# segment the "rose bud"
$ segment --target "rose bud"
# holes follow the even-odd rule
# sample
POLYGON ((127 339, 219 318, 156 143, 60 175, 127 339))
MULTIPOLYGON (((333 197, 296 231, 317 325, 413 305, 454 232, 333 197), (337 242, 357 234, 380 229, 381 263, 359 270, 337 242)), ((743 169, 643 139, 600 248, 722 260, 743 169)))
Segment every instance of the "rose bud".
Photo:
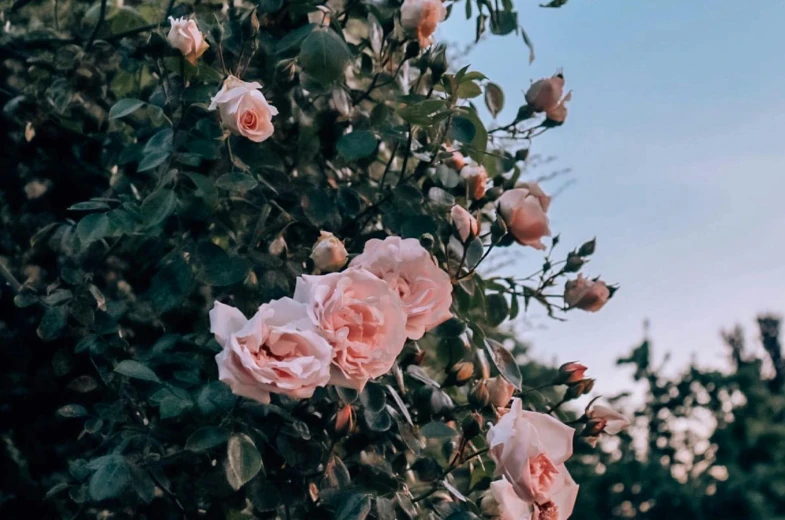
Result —
POLYGON ((231 75, 224 82, 220 91, 213 97, 209 106, 209 110, 219 110, 222 123, 234 134, 243 136, 254 142, 263 142, 273 135, 274 129, 272 122, 272 117, 278 114, 277 109, 268 103, 264 95, 260 91, 262 85, 257 82, 245 82, 231 75))
POLYGON ((462 242, 465 243, 470 239, 476 237, 479 232, 479 224, 475 217, 465 209, 458 205, 454 205, 451 211, 451 216, 455 227, 462 242))
POLYGON ((491 403, 494 407, 501 408, 506 407, 511 399, 515 391, 515 387, 500 376, 498 376, 487 380, 487 387, 491 403))
POLYGON ((557 384, 571 384, 576 383, 584 378, 584 375, 587 370, 587 367, 577 362, 569 362, 560 366, 557 380, 557 384))
POLYGON ((464 439, 468 440, 472 439, 481 433, 482 429, 483 420, 482 416, 476 413, 474 413, 467 416, 462 423, 462 434, 464 439))
POLYGON ((461 361, 452 366, 443 385, 446 386, 461 386, 465 384, 470 380, 474 373, 474 364, 468 361, 461 361))
POLYGON ((572 252, 567 255, 567 257, 564 268, 565 272, 575 272, 579 271, 584 264, 585 260, 576 254, 572 252))
POLYGON ((438 25, 446 17, 446 9, 441 0, 404 0, 401 9, 401 25, 407 32, 415 36, 421 48, 425 48, 432 44, 432 37, 438 25))
POLYGON ((579 249, 577 253, 579 256, 583 257, 592 255, 596 249, 596 238, 595 238, 583 244, 579 249))
POLYGON ((588 437, 595 437, 604 432, 607 422, 605 419, 597 418, 592 418, 587 421, 582 432, 581 431, 581 436, 588 437))
POLYGON ((550 204, 550 199, 536 183, 527 183, 518 188, 506 191, 500 198, 498 202, 498 210, 507 225, 509 231, 520 244, 527 245, 543 251, 545 247, 541 240, 544 236, 550 236, 549 221, 546 213, 550 204))
POLYGON ((546 120, 543 125, 553 127, 562 125, 566 119, 567 115, 567 110, 566 103, 571 100, 572 95, 570 91, 555 107, 546 112, 546 120))
POLYGON ((447 166, 454 169, 459 172, 463 169, 466 164, 466 160, 462 153, 454 149, 451 145, 447 145, 446 150, 452 154, 450 158, 446 159, 444 162, 447 166))
POLYGON ((354 411, 350 405, 346 405, 336 413, 334 421, 334 430, 337 435, 349 434, 353 431, 355 422, 355 415, 354 411))
POLYGON ((490 393, 487 387, 486 381, 480 381, 472 388, 468 395, 468 400, 471 406, 475 409, 481 409, 486 407, 490 402, 490 393))
POLYGON ((460 174, 466 183, 468 195, 472 199, 477 200, 481 199, 485 196, 488 177, 487 172, 483 166, 479 165, 467 165, 462 168, 460 174))
POLYGON ((602 423, 602 427, 600 431, 614 436, 631 425, 630 420, 622 414, 607 406, 601 405, 594 405, 586 414, 589 419, 587 426, 593 422, 602 423))
POLYGON ((525 98, 529 107, 536 112, 546 112, 557 107, 562 97, 564 82, 564 78, 562 74, 557 74, 549 78, 542 79, 533 83, 526 93, 525 98))
POLYGON ((565 305, 569 308, 576 308, 592 312, 597 312, 603 307, 611 295, 610 290, 604 282, 598 280, 594 281, 585 279, 580 273, 576 280, 567 281, 565 285, 564 296, 565 305))
POLYGON ((314 262, 315 267, 322 272, 334 272, 339 270, 348 262, 348 254, 342 242, 336 237, 332 233, 321 231, 320 237, 314 245, 310 256, 314 262))
POLYGON ((195 21, 182 18, 176 19, 170 16, 169 19, 171 26, 167 39, 171 46, 181 51, 185 59, 194 66, 196 61, 209 47, 195 21))
POLYGON ((565 400, 570 400, 589 394, 593 388, 595 381, 594 379, 584 379, 568 386, 567 391, 565 395, 565 400))

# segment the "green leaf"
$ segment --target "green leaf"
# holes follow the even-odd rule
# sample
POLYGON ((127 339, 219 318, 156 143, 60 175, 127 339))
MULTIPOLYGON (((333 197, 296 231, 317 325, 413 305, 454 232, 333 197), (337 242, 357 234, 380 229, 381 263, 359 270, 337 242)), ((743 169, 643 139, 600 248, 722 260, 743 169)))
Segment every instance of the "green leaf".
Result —
POLYGON ((141 500, 148 505, 155 497, 155 484, 147 470, 139 466, 131 465, 129 467, 131 475, 131 480, 132 486, 141 500))
POLYGON ((233 489, 238 490, 255 476, 262 468, 262 459, 253 441, 246 434, 235 434, 228 441, 227 453, 226 474, 229 483, 233 489))
POLYGON ((44 341, 50 341, 55 339, 60 336, 67 323, 68 312, 65 306, 47 308, 40 322, 36 332, 39 337, 44 341))
POLYGON ((164 267, 154 275, 148 293, 148 297, 154 310, 159 314, 167 311, 177 306, 183 300, 190 290, 192 279, 192 274, 190 266, 180 256, 164 267))
POLYGON ((488 322, 495 327, 501 324, 506 319, 509 314, 509 308, 507 300, 503 294, 492 294, 487 296, 486 301, 488 322))
POLYGON ((160 381, 156 374, 147 366, 134 360, 123 360, 115 366, 114 371, 130 378, 134 378, 149 381, 156 382, 160 381))
POLYGON ((339 208, 346 217, 353 218, 360 214, 362 207, 362 201, 358 193, 354 189, 344 186, 343 186, 338 190, 337 197, 337 203, 339 208))
POLYGON ((353 132, 343 135, 338 141, 336 147, 339 154, 348 160, 354 160, 363 158, 372 155, 376 149, 377 143, 376 136, 371 132, 362 130, 353 132))
POLYGON ((129 483, 130 472, 127 464, 123 458, 119 456, 110 456, 104 461, 93 474, 89 482, 89 493, 93 500, 98 501, 117 497, 129 483))
POLYGON ((85 201, 73 205, 68 208, 69 211, 84 211, 97 210, 110 209, 110 205, 105 202, 99 201, 85 201))
POLYGON ((299 56, 299 62, 307 74, 322 84, 328 84, 343 78, 346 67, 350 58, 350 52, 344 41, 333 31, 326 28, 316 28, 308 35, 302 43, 299 56))
POLYGON ((386 397, 382 386, 374 383, 368 383, 360 395, 360 401, 366 409, 375 414, 381 412, 386 407, 386 397))
POLYGON ((78 237, 82 244, 86 246, 95 241, 109 235, 110 227, 110 223, 106 213, 94 213, 86 216, 77 224, 76 231, 78 237))
POLYGON ((159 224, 165 220, 175 209, 177 202, 177 198, 173 190, 167 189, 161 189, 154 192, 145 199, 142 204, 141 209, 144 220, 147 227, 151 227, 159 224))
POLYGON ((457 435, 457 431, 451 428, 441 421, 431 421, 420 428, 420 434, 427 438, 451 438, 457 435))
POLYGON ((123 117, 132 113, 146 104, 146 103, 138 99, 126 98, 120 100, 112 106, 109 112, 109 119, 115 119, 123 117))
POLYGON ((248 261, 241 257, 230 255, 220 247, 210 242, 203 242, 198 245, 196 252, 196 260, 199 267, 197 274, 197 278, 205 283, 216 286, 226 286, 241 282, 246 278, 250 269, 250 265, 248 261))
POLYGON ((89 415, 87 409, 83 406, 75 404, 71 404, 60 407, 56 412, 56 416, 57 415, 64 418, 75 418, 84 417, 89 415))
POLYGON ((170 128, 164 128, 152 136, 148 141, 143 149, 143 153, 148 154, 158 152, 170 152, 173 145, 173 130, 170 128))
POLYGON ((228 440, 231 434, 228 430, 219 427, 207 426, 198 430, 191 435, 186 442, 185 449, 197 452, 204 451, 222 444, 228 440))
POLYGON ((412 124, 426 127, 431 126, 435 123, 434 116, 445 108, 445 104, 444 100, 433 99, 420 102, 412 105, 408 105, 400 109, 398 113, 404 120, 412 124))
POLYGON ((69 487, 68 483, 62 482, 57 484, 56 484, 48 490, 44 496, 44 500, 46 500, 68 488, 69 487))
POLYGON ((488 109, 495 118, 498 114, 503 109, 505 100, 503 90, 497 85, 493 83, 487 83, 485 90, 485 102, 488 109))
POLYGON ((467 144, 472 142, 476 135, 476 129, 474 123, 466 117, 458 116, 453 119, 453 121, 448 133, 449 137, 467 144))
POLYGON ((485 252, 485 248, 482 241, 479 237, 475 237, 469 244, 466 254, 466 266, 470 269, 475 268, 482 258, 485 252))
POLYGON ((153 169, 162 164, 170 155, 170 151, 166 150, 167 151, 156 151, 151 153, 147 153, 140 162, 137 171, 139 172, 148 171, 153 169))
POLYGON ((461 335, 466 329, 466 324, 457 318, 454 317, 449 319, 432 330, 431 332, 436 335, 443 338, 448 337, 456 337, 461 335))
POLYGON ((315 24, 307 24, 287 33, 284 37, 280 39, 276 47, 276 52, 279 54, 286 54, 299 48, 304 39, 317 27, 315 24))
POLYGON ((340 215, 335 204, 325 191, 321 189, 312 189, 303 194, 301 201, 304 214, 312 224, 317 227, 331 227, 340 224, 340 215))
POLYGON ((439 227, 434 218, 428 215, 416 215, 406 219, 401 226, 401 238, 419 238, 424 234, 429 233, 435 235, 439 227))
POLYGON ((486 338, 485 343, 486 349, 492 362, 498 370, 501 376, 511 384, 518 390, 521 390, 522 380, 522 376, 519 367, 510 351, 505 348, 501 343, 490 338, 486 338))
POLYGON ((472 81, 465 81, 460 83, 456 91, 456 94, 459 98, 466 99, 474 98, 480 96, 482 93, 480 86, 476 83, 472 81))
POLYGON ((335 516, 336 520, 364 520, 370 512, 371 508, 371 500, 369 495, 357 493, 350 496, 345 500, 343 502, 337 511, 335 516))
POLYGON ((216 180, 215 185, 217 187, 228 191, 245 192, 252 190, 258 185, 258 181, 251 176, 240 172, 231 172, 223 175, 216 180))

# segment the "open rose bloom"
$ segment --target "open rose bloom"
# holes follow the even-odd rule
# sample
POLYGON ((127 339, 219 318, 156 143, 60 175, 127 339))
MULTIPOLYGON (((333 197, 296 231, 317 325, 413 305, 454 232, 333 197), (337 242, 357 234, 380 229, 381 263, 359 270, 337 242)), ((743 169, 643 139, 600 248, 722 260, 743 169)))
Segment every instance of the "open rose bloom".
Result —
POLYGON ((408 338, 418 340, 428 331, 452 317, 450 310, 452 302, 452 285, 449 275, 440 268, 416 239, 404 239, 392 236, 384 240, 374 239, 368 240, 362 253, 350 262, 350 266, 365 269, 383 280, 399 296, 406 316, 405 332, 408 338))
POLYGON ((485 505, 488 499, 483 499, 483 511, 485 515, 502 520, 527 520, 531 518, 531 506, 522 500, 516 493, 511 483, 504 476, 499 480, 495 481, 490 484, 489 494, 490 503, 489 507, 485 505))
POLYGON ((211 331, 223 349, 216 357, 219 373, 219 379, 228 385, 234 393, 264 403, 269 403, 271 393, 280 393, 296 398, 311 397, 316 387, 326 385, 329 379, 332 349, 329 343, 317 333, 315 326, 308 316, 307 307, 288 298, 283 298, 261 306, 256 314, 249 320, 236 308, 217 302, 210 312, 211 331))
POLYGON ((209 47, 195 21, 182 18, 176 19, 170 16, 169 21, 171 25, 167 38, 171 46, 181 51, 185 59, 191 64, 195 64, 197 60, 209 47))
POLYGON ((520 244, 527 245, 543 251, 545 247, 541 240, 543 237, 551 235, 547 213, 550 203, 550 199, 536 183, 524 183, 520 187, 504 192, 498 202, 498 210, 512 235, 520 244))
POLYGON ((219 110, 222 123, 234 134, 243 136, 254 142, 262 142, 272 136, 274 132, 272 117, 278 114, 277 109, 268 103, 265 97, 260 90, 262 85, 257 82, 246 82, 230 75, 224 82, 220 91, 213 97, 209 106, 210 110, 219 110))
POLYGON ((387 374, 406 341, 405 330, 406 317, 397 294, 384 282, 369 272, 359 269, 349 269, 343 272, 319 276, 304 275, 297 280, 294 299, 307 306, 309 315, 333 349, 333 364, 329 383, 362 391, 368 380, 387 374))
POLYGON ((520 499, 534 506, 534 518, 542 520, 564 520, 571 515, 577 495, 578 487, 569 474, 564 463, 572 454, 572 444, 574 429, 543 413, 523 411, 521 399, 515 398, 512 403, 511 410, 489 429, 487 437, 491 457, 496 464, 496 475, 505 476, 520 499))
POLYGON ((441 0, 405 0, 401 8, 401 22, 404 29, 415 36, 422 48, 428 47, 432 42, 432 36, 435 32, 438 25, 446 17, 446 9, 441 0))

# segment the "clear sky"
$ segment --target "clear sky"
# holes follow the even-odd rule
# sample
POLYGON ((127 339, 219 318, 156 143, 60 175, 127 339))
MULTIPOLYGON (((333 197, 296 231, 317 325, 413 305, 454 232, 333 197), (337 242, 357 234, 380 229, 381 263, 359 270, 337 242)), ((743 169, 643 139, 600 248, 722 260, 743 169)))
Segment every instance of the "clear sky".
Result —
MULTIPOLYGON (((557 168, 570 167, 575 183, 555 199, 551 207, 552 230, 561 234, 564 247, 598 236, 598 249, 586 272, 621 284, 621 289, 609 305, 597 314, 570 313, 567 324, 538 318, 525 336, 534 343, 534 355, 542 360, 580 360, 589 365, 599 391, 609 393, 629 386, 629 371, 617 371, 613 361, 641 339, 643 319, 649 317, 656 356, 672 352, 672 365, 683 366, 694 357, 702 365, 719 366, 726 359, 718 331, 741 321, 752 335, 754 314, 763 311, 785 312, 785 35, 785 0, 572 0, 562 9, 541 9, 536 1, 515 0, 520 19, 534 43, 537 58, 527 66, 527 50, 517 37, 487 37, 465 60, 504 88, 508 103, 498 121, 504 125, 512 119, 530 82, 564 68, 568 89, 574 90, 566 125, 534 140, 534 152, 558 157, 557 168)), ((474 40, 474 21, 466 23, 461 3, 438 33, 442 40, 462 43, 474 40)), ((536 270, 540 258, 528 252, 519 265, 522 273, 536 270)), ((563 179, 545 185, 552 191, 558 189, 563 179)))

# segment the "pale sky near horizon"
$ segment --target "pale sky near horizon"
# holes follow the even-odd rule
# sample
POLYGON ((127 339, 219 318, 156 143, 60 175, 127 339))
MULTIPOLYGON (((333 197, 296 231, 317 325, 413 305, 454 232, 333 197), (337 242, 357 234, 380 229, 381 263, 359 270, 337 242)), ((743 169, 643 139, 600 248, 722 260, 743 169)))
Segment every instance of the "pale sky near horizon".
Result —
MULTIPOLYGON (((753 326, 755 314, 765 311, 785 312, 785 117, 785 1, 571 0, 562 9, 541 9, 536 0, 514 0, 521 21, 535 45, 536 61, 529 67, 526 50, 519 36, 488 36, 464 60, 504 88, 507 105, 497 121, 504 125, 512 119, 530 82, 562 68, 573 96, 566 125, 534 140, 533 152, 557 157, 554 168, 569 167, 576 182, 555 199, 551 207, 552 230, 562 236, 561 252, 597 235, 599 248, 585 271, 622 285, 615 298, 599 314, 568 313, 568 323, 556 323, 531 313, 535 323, 523 336, 533 342, 533 356, 542 360, 580 360, 589 365, 598 392, 609 394, 630 387, 630 370, 617 370, 614 360, 641 341, 643 319, 651 320, 650 334, 657 359, 670 351, 674 369, 686 366, 693 357, 704 366, 722 366, 726 357, 718 331, 739 322, 746 326, 750 340, 758 335, 753 326)), ((474 41, 474 21, 465 22, 461 2, 437 33, 441 40, 458 43, 474 41)), ((542 257, 528 250, 520 263, 520 273, 535 271, 542 257)), ((565 181, 563 177, 545 185, 553 192, 565 181)))

